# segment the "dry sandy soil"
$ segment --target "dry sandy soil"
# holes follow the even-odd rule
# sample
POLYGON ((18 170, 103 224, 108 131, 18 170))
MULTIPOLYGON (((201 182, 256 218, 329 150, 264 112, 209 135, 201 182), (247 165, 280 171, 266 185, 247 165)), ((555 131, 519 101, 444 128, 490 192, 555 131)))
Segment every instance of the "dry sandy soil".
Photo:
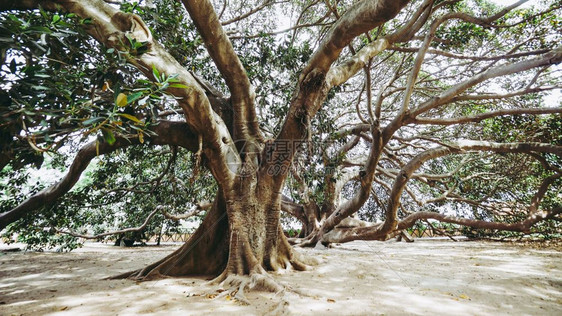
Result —
POLYGON ((289 288, 283 293, 251 292, 246 295, 252 305, 244 305, 226 295, 217 295, 221 288, 207 284, 205 279, 190 278, 168 279, 138 283, 127 280, 102 280, 106 277, 141 267, 173 251, 178 245, 124 248, 92 243, 70 253, 36 252, 16 252, 0 253, 0 315, 211 315, 215 314, 242 315, 428 315, 562 315, 562 254, 560 246, 524 246, 520 244, 417 239, 415 243, 379 242, 354 242, 327 249, 300 250, 321 260, 320 264, 304 272, 289 271, 272 275, 276 280, 289 288))

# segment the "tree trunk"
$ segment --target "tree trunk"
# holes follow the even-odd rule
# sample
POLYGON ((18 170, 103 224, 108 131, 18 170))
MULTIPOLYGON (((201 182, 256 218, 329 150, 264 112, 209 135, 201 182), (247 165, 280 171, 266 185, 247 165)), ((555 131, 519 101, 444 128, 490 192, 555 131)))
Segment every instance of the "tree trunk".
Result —
POLYGON ((242 276, 246 275, 263 274, 268 271, 291 268, 302 270, 306 269, 305 261, 292 249, 283 233, 279 220, 280 212, 280 199, 273 194, 266 188, 246 184, 252 180, 240 178, 241 185, 227 194, 218 194, 211 209, 200 226, 190 239, 180 248, 164 258, 142 269, 118 275, 112 278, 130 278, 138 280, 148 280, 168 276, 204 275, 215 277, 217 282, 221 282, 234 275, 242 276), (250 191, 249 187, 258 188, 250 191), (226 200, 225 195, 231 197, 226 200))
POLYGON ((228 255, 228 222, 225 211, 225 204, 223 199, 217 197, 214 202, 213 206, 209 211, 203 222, 196 231, 184 245, 166 257, 144 268, 132 272, 128 272, 112 278, 129 278, 139 280, 149 280, 165 276, 206 275, 218 275, 224 269, 228 255))

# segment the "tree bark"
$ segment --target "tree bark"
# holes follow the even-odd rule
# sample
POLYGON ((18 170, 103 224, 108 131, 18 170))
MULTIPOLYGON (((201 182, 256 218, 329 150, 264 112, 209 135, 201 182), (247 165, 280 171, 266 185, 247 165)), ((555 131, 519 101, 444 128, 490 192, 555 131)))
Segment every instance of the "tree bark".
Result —
POLYGON ((279 220, 279 198, 272 198, 270 190, 258 190, 251 194, 247 189, 255 186, 247 186, 242 184, 237 192, 231 192, 227 194, 219 193, 216 198, 211 209, 200 226, 194 234, 183 246, 164 258, 142 269, 124 273, 111 278, 130 278, 138 280, 148 280, 166 276, 207 275, 215 276, 217 282, 221 282, 233 275, 244 275, 263 274, 266 270, 271 271, 290 268, 304 271, 307 262, 292 249, 283 233, 279 220), (243 194, 247 195, 242 199, 232 199, 232 194, 243 194), (270 199, 262 199, 268 195, 270 199))

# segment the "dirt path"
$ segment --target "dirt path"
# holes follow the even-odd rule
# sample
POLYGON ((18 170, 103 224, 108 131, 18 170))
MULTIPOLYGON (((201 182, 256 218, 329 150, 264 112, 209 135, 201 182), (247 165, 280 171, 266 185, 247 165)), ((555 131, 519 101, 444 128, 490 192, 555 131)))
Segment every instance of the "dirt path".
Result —
POLYGON ((247 296, 252 304, 247 307, 225 296, 214 298, 217 288, 206 285, 204 279, 189 278, 164 280, 138 283, 126 280, 106 281, 101 278, 141 267, 166 255, 179 246, 120 248, 102 244, 89 244, 71 253, 34 253, 30 252, 0 253, 0 315, 211 315, 215 314, 246 315, 280 314, 293 315, 562 315, 562 254, 560 247, 532 248, 515 244, 478 242, 455 242, 444 240, 417 240, 414 244, 390 242, 353 242, 330 249, 310 249, 302 251, 320 259, 321 264, 306 272, 289 271, 273 275, 276 280, 308 295, 304 296, 292 292, 278 293, 251 292, 247 296))

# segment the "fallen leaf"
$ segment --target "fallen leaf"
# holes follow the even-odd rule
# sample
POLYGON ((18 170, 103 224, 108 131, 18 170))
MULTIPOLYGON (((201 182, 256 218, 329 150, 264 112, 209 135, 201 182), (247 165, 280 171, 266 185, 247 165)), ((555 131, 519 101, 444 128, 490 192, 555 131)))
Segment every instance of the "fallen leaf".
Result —
POLYGON ((331 303, 335 303, 336 301, 333 299, 328 298, 327 301, 327 302, 331 303))

